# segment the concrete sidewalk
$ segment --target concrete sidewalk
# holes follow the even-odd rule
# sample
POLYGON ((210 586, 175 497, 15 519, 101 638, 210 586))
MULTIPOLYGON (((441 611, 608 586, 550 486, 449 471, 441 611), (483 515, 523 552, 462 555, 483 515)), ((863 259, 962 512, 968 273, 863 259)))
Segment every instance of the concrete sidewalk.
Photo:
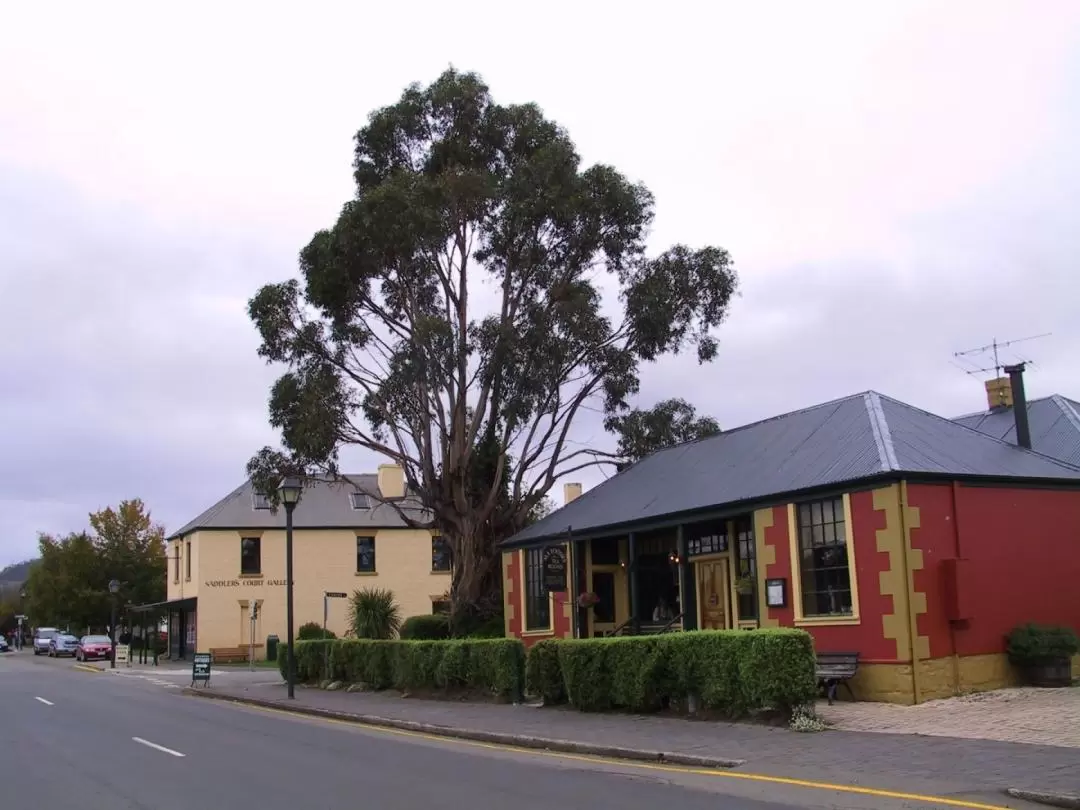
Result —
POLYGON ((287 700, 283 685, 220 683, 202 692, 206 696, 248 701, 284 709, 295 708, 331 712, 382 721, 421 724, 437 727, 431 731, 454 736, 455 730, 534 738, 533 747, 543 747, 543 740, 566 741, 592 746, 658 752, 691 758, 745 761, 736 771, 847 785, 859 785, 898 791, 985 796, 1000 804, 1002 790, 1013 788, 1041 791, 1080 791, 1080 763, 1074 748, 910 735, 839 731, 805 734, 751 724, 691 721, 668 717, 615 714, 585 714, 570 709, 402 698, 392 693, 352 693, 297 687, 295 702, 287 700))

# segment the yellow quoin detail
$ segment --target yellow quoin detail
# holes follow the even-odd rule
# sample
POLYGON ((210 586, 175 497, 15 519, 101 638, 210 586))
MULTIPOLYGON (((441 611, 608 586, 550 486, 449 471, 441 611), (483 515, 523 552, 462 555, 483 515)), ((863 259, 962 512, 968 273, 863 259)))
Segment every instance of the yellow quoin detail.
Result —
POLYGON ((874 490, 872 494, 874 511, 885 512, 885 527, 876 531, 876 548, 879 553, 888 553, 889 567, 879 575, 879 594, 891 598, 892 612, 882 615, 883 638, 894 640, 896 647, 896 661, 910 661, 910 627, 908 611, 907 580, 904 563, 904 535, 901 528, 898 486, 892 485, 885 488, 874 490))
MULTIPOLYGON (((771 544, 766 544, 765 538, 766 530, 774 526, 774 509, 771 507, 763 509, 756 510, 753 515, 755 549, 757 560, 758 626, 763 628, 780 626, 778 620, 769 617, 766 602, 765 581, 767 577, 767 567, 776 563, 776 547, 771 544)), ((790 594, 789 598, 794 598, 794 594, 790 594)))
POLYGON ((504 632, 507 637, 511 637, 511 623, 514 617, 513 582, 511 575, 512 567, 514 562, 515 552, 503 552, 502 557, 503 579, 504 625, 504 632))

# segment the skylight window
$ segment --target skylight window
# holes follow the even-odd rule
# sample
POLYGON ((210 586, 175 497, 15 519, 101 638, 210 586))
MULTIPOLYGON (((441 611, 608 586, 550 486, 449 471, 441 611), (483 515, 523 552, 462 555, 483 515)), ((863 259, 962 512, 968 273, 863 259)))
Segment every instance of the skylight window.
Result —
POLYGON ((259 493, 253 492, 252 499, 253 509, 258 510, 270 510, 270 504, 266 496, 259 493))
POLYGON ((362 492, 352 492, 350 495, 352 507, 353 509, 362 510, 366 510, 371 508, 370 500, 367 494, 362 492))

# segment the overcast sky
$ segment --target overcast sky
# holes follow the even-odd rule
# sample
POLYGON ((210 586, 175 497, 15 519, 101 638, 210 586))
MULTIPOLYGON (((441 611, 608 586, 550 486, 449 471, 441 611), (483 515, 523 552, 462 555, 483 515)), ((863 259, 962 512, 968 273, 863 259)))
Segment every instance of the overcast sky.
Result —
MULTIPOLYGON (((504 2, 369 4, 198 3, 82 3, 8 4, 0 34, 0 565, 32 555, 38 533, 83 530, 88 512, 137 496, 172 530, 238 485, 251 453, 275 438, 266 423, 267 389, 278 372, 263 365, 244 304, 261 284, 295 275, 297 252, 351 194, 351 139, 372 109, 395 101, 408 82, 429 82, 449 65, 482 73, 499 102, 534 101, 569 130, 586 162, 605 161, 652 188, 658 203, 652 246, 718 244, 731 251, 743 282, 716 362, 701 373, 692 359, 664 362, 646 374, 642 404, 681 395, 729 427, 870 388, 948 416, 983 407, 982 378, 959 371, 952 353, 1000 340, 1050 333, 1005 355, 1036 360, 1028 395, 1080 394, 1076 358, 1080 353, 1080 227, 1080 2, 626 3, 532 3, 527 14, 504 2)), ((602 442, 593 420, 577 430, 578 442, 602 442)), ((377 457, 352 454, 352 470, 373 470, 377 457)))

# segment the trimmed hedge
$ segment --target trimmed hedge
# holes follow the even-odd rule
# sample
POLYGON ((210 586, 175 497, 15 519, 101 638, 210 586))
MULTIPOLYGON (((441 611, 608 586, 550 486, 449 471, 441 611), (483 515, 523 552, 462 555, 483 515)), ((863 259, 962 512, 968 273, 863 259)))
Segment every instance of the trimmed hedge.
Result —
POLYGON ((815 656, 811 637, 804 631, 785 628, 748 631, 695 631, 661 635, 577 640, 545 640, 531 648, 527 668, 528 691, 543 697, 546 703, 567 702, 582 711, 626 710, 638 712, 655 711, 667 705, 685 705, 693 695, 706 710, 733 717, 769 707, 790 713, 795 707, 812 701, 816 695, 815 656))
POLYGON ((402 624, 399 635, 402 640, 444 640, 450 638, 450 628, 449 617, 443 614, 409 616, 402 624))
POLYGON ((504 699, 519 701, 524 687, 525 652, 522 642, 516 639, 470 640, 388 640, 344 639, 328 641, 302 641, 295 645, 297 682, 316 682, 328 680, 362 684, 368 689, 430 690, 478 689, 488 691, 504 699), (325 668, 327 647, 329 650, 329 673, 325 668))

